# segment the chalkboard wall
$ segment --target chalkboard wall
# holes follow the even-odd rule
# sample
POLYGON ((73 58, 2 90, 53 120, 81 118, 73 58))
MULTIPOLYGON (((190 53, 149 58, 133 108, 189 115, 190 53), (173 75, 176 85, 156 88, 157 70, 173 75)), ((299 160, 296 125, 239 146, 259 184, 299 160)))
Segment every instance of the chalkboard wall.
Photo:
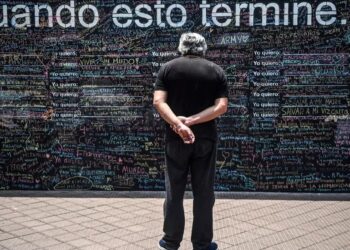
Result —
POLYGON ((152 106, 153 87, 158 70, 163 63, 178 56, 176 50, 180 34, 187 31, 199 32, 206 37, 209 49, 206 57, 225 68, 229 82, 229 111, 218 120, 219 140, 215 189, 221 191, 350 192, 350 186, 350 67, 350 0, 318 1, 187 1, 154 0, 16 1, 0 1, 0 189, 32 189, 43 190, 73 189, 96 190, 164 190, 164 124, 152 106))

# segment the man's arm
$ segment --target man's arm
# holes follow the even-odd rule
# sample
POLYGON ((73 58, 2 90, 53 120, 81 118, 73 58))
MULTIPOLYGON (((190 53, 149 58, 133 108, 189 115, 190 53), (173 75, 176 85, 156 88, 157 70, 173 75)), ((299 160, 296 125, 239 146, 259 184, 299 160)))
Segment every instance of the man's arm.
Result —
POLYGON ((227 112, 228 102, 228 98, 224 97, 220 98, 216 98, 214 105, 200 112, 189 117, 178 117, 185 125, 190 126, 197 124, 203 123, 214 119, 223 114, 227 112))
POLYGON ((154 93, 153 104, 156 109, 159 113, 162 118, 168 123, 169 123, 172 128, 175 128, 176 133, 178 133, 185 143, 190 144, 194 142, 195 138, 193 133, 191 129, 180 120, 173 112, 169 106, 166 102, 167 98, 167 92, 162 90, 156 90, 154 93))

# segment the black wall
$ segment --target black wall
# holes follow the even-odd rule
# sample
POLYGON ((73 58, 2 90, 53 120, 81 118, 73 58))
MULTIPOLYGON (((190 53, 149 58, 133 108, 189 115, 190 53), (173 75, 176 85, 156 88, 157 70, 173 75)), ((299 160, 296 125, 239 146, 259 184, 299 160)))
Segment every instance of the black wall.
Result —
MULTIPOLYGON (((176 49, 180 34, 186 31, 196 31, 206 37, 209 47, 207 58, 224 67, 229 80, 229 111, 218 120, 219 136, 216 182, 216 191, 246 190, 251 191, 345 192, 350 192, 350 121, 349 114, 350 70, 349 66, 350 36, 350 1, 326 1, 336 6, 336 14, 322 15, 323 20, 337 19, 331 24, 323 25, 316 20, 316 8, 323 1, 304 1, 312 5, 312 14, 305 7, 298 12, 297 24, 293 24, 293 1, 208 1, 207 18, 210 27, 202 24, 201 1, 179 1, 186 10, 186 22, 179 27, 171 27, 166 18, 166 10, 174 1, 163 1, 162 18, 165 28, 156 24, 155 0, 135 1, 0 1, 0 189, 81 189, 104 190, 164 190, 163 123, 152 106, 153 82, 161 64, 177 56, 176 49), (280 19, 276 26, 274 13, 270 7, 266 14, 267 25, 262 27, 261 8, 254 11, 254 23, 249 24, 249 8, 240 11, 241 24, 235 23, 235 12, 229 25, 221 28, 213 22, 211 11, 218 3, 226 3, 234 12, 236 3, 277 3, 280 7, 280 19), (74 3, 75 27, 61 27, 54 16, 52 27, 48 27, 49 16, 44 11, 40 12, 39 27, 35 25, 35 5, 50 4, 54 15, 59 6, 74 3), (85 4, 94 5, 99 13, 98 23, 90 28, 83 27, 78 19, 79 8, 85 4), (112 12, 115 6, 124 3, 133 11, 132 18, 119 18, 120 23, 132 20, 130 27, 122 28, 114 24, 112 12), (153 17, 151 26, 144 28, 135 25, 136 18, 144 24, 147 20, 134 15, 134 8, 140 4, 148 4, 152 11, 141 10, 153 17), (13 16, 25 13, 25 9, 12 10, 18 4, 28 5, 30 27, 26 27, 26 19, 22 17, 12 21, 13 16), (287 12, 283 8, 285 3, 291 3, 287 12), (284 23, 285 13, 289 13, 288 23, 284 23)), ((170 19, 173 23, 179 23, 183 17, 180 9, 173 9, 170 19)), ((71 18, 71 12, 64 10, 61 19, 67 26, 71 18)), ((92 11, 85 11, 83 21, 93 23, 92 11)), ((217 22, 224 23, 229 17, 221 17, 217 22)), ((331 7, 324 7, 323 11, 330 11, 331 7)), ((221 7, 218 12, 226 12, 221 7)))

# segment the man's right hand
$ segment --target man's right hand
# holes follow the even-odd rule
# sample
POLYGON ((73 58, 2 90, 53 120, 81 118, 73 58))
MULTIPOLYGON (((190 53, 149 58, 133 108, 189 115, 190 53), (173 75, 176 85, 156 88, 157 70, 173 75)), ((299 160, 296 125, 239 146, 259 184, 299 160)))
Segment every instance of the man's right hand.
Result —
POLYGON ((195 139, 195 136, 191 129, 187 126, 184 124, 182 123, 176 126, 176 125, 171 126, 174 131, 182 138, 185 144, 190 144, 194 143, 195 139))
POLYGON ((185 125, 189 127, 192 125, 193 119, 189 117, 181 116, 177 116, 178 119, 185 125))

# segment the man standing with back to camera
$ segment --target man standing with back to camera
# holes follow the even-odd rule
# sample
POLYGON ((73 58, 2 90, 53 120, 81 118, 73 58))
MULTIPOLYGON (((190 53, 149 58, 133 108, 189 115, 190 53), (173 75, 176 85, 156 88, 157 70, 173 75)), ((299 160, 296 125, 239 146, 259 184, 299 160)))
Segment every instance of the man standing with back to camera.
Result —
POLYGON ((212 242, 213 234, 214 181, 215 173, 217 132, 215 118, 226 112, 228 101, 227 81, 223 69, 217 65, 203 58, 207 49, 205 38, 196 33, 185 33, 181 36, 178 49, 182 56, 166 63, 161 67, 156 81, 153 104, 163 119, 167 122, 166 131, 165 157, 166 165, 165 175, 166 197, 164 205, 164 236, 159 242, 159 249, 166 250, 178 249, 183 237, 185 221, 184 215, 183 200, 187 179, 188 172, 190 171, 193 194, 193 220, 191 240, 194 250, 214 250, 219 248, 216 243, 212 242))

